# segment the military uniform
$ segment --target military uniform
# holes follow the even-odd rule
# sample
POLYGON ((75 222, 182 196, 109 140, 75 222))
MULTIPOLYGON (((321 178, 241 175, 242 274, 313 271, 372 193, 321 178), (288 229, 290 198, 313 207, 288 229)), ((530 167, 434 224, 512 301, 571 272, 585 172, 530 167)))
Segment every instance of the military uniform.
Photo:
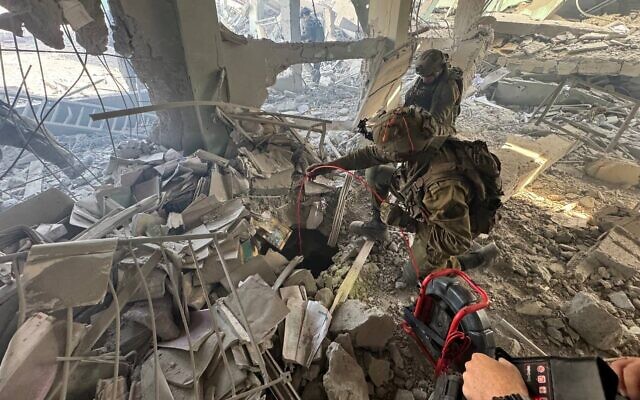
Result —
POLYGON ((421 77, 417 78, 414 84, 405 95, 405 101, 404 106, 418 106, 430 112, 433 117, 441 123, 454 126, 456 119, 460 112, 460 104, 461 98, 460 87, 458 83, 462 78, 460 69, 455 68, 447 68, 443 72, 433 83, 425 83, 421 77))
MULTIPOLYGON (((446 62, 446 57, 442 52, 433 49, 427 51, 421 55, 416 69, 422 74, 431 74, 440 67, 441 73, 430 83, 425 83, 422 76, 418 77, 405 96, 404 107, 417 106, 427 110, 438 123, 454 127, 456 119, 460 112, 461 90, 462 71, 457 68, 449 68, 446 62)), ((375 189, 385 199, 389 192, 390 178, 395 170, 395 165, 379 165, 366 170, 365 176, 369 185, 375 189)), ((371 200, 373 217, 371 224, 379 221, 380 207, 380 202, 374 195, 371 200)), ((380 222, 379 227, 384 232, 384 226, 380 222)))
MULTIPOLYGON (((301 38, 303 42, 324 42, 325 39, 323 26, 320 20, 315 15, 311 15, 311 11, 307 8, 302 10, 301 27, 301 38)), ((312 66, 312 78, 315 83, 319 83, 321 75, 320 68, 320 63, 314 63, 312 66)))
MULTIPOLYGON (((472 230, 468 205, 471 200, 472 193, 470 185, 462 174, 458 172, 459 159, 447 141, 432 159, 428 170, 415 181, 406 195, 399 194, 399 190, 420 171, 425 161, 419 155, 415 160, 404 162, 402 166, 389 175, 385 168, 385 174, 392 192, 402 198, 407 212, 386 222, 392 225, 404 225, 413 224, 416 234, 412 249, 417 262, 425 273, 432 269, 443 266, 449 257, 461 254, 468 250, 474 237, 478 234, 472 230)), ((373 145, 358 150, 329 164, 349 170, 356 170, 376 167, 396 161, 388 158, 373 145)), ((375 191, 382 188, 374 186, 375 191)))

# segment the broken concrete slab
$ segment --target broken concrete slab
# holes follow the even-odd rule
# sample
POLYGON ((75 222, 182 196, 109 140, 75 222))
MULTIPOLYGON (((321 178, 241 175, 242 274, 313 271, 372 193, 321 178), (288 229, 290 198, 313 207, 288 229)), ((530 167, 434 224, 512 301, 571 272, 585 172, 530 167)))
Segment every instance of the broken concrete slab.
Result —
POLYGON ((392 375, 391 370, 391 363, 387 360, 379 359, 372 357, 367 368, 368 375, 375 386, 379 387, 382 386, 391 379, 392 375))
POLYGON ((608 158, 603 158, 585 165, 585 172, 590 176, 603 181, 614 184, 633 186, 640 184, 640 165, 636 163, 625 160, 621 160, 608 158))
POLYGON ((330 327, 330 332, 335 334, 347 332, 352 336, 356 347, 362 347, 376 350, 383 349, 393 334, 395 323, 392 317, 376 308, 371 308, 358 300, 348 300, 339 306, 333 316, 333 320, 330 327))
POLYGON ((356 358, 355 351, 353 345, 352 339, 350 334, 345 332, 337 335, 334 341, 335 342, 341 345, 344 350, 351 355, 354 359, 356 358))
POLYGON ((552 37, 562 34, 566 32, 570 32, 575 35, 580 35, 595 32, 599 32, 608 33, 607 28, 584 23, 562 20, 550 20, 538 21, 524 15, 508 13, 493 13, 489 16, 481 17, 480 24, 490 24, 497 35, 510 35, 521 36, 537 34, 552 37))
POLYGON ((633 304, 625 293, 621 291, 612 293, 608 295, 611 302, 617 307, 622 309, 631 310, 636 310, 633 304))
MULTIPOLYGON (((514 78, 507 78, 499 81, 493 94, 492 100, 501 105, 508 106, 537 106, 545 102, 549 95, 553 93, 557 86, 557 83, 552 83, 514 78)), ((609 103, 603 99, 593 95, 587 91, 577 88, 567 88, 558 95, 555 104, 581 104, 585 103, 605 106, 609 103)))
POLYGON ((298 269, 294 270, 284 283, 284 286, 304 286, 307 294, 310 296, 315 296, 318 291, 317 285, 315 279, 311 273, 311 271, 307 269, 298 269))
POLYGON ((596 244, 589 251, 601 264, 613 270, 626 279, 635 275, 640 269, 640 243, 636 237, 625 229, 618 226, 613 228, 596 244))
POLYGON ((593 295, 586 292, 579 292, 571 301, 566 315, 569 320, 569 325, 587 342, 598 349, 607 351, 613 349, 622 343, 623 328, 622 323, 615 317, 609 313, 603 304, 593 295))
POLYGON ((515 309, 517 313, 524 315, 538 317, 549 317, 553 315, 553 310, 547 307, 543 302, 539 301, 526 301, 519 304, 515 309))
POLYGON ((116 238, 97 241, 69 242, 33 246, 28 256, 23 275, 26 301, 26 311, 52 311, 72 307, 98 304, 104 298, 110 276, 113 257, 117 243, 116 238))
POLYGON ((368 388, 363 371, 356 361, 336 342, 330 344, 327 350, 327 355, 329 366, 327 373, 323 376, 323 384, 329 400, 341 400, 345 399, 358 400, 365 400, 369 399, 368 388))
POLYGON ((620 226, 636 237, 640 237, 640 212, 626 207, 614 206, 605 206, 592 215, 592 224, 597 225, 601 232, 605 232, 608 231, 615 226, 620 226))
POLYGON ((32 226, 45 223, 54 224, 59 222, 69 217, 74 205, 74 201, 66 194, 55 188, 52 188, 47 190, 0 213, 0 230, 2 230, 20 225, 32 226))
POLYGON ((174 400, 167 381, 158 362, 156 365, 156 358, 150 355, 142 365, 140 375, 142 400, 174 400))
POLYGON ((315 296, 315 300, 320 302, 322 304, 327 308, 331 307, 335 297, 332 290, 328 288, 323 288, 319 290, 318 290, 315 296))
POLYGON ((570 150, 575 142, 556 135, 550 135, 534 140, 519 136, 509 135, 505 144, 494 153, 500 158, 502 165, 502 171, 501 176, 504 194, 503 201, 504 201, 523 189, 532 182, 543 172, 560 159, 570 150))
POLYGON ((414 400, 414 397, 412 392, 408 390, 402 389, 398 389, 394 397, 394 400, 414 400))

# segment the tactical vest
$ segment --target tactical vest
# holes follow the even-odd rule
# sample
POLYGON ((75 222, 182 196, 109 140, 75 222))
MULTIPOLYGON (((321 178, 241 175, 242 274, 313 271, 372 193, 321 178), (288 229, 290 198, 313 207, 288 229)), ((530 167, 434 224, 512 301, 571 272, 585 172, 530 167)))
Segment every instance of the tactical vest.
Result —
POLYGON ((442 147, 440 156, 435 158, 424 172, 408 186, 402 189, 400 194, 407 198, 415 206, 413 211, 414 217, 421 213, 424 220, 428 219, 426 212, 422 206, 421 202, 426 190, 434 184, 456 179, 461 179, 470 185, 471 196, 469 205, 469 213, 472 233, 476 235, 482 233, 489 233, 497 221, 497 210, 502 206, 501 197, 503 193, 500 175, 501 171, 501 164, 498 158, 488 150, 485 141, 468 141, 453 139, 448 139, 447 143, 442 147))
POLYGON ((373 140, 377 147, 388 159, 398 162, 410 160, 418 154, 423 153, 429 149, 438 149, 454 132, 452 127, 436 122, 427 110, 414 106, 408 107, 401 107, 377 117, 373 126, 373 140))

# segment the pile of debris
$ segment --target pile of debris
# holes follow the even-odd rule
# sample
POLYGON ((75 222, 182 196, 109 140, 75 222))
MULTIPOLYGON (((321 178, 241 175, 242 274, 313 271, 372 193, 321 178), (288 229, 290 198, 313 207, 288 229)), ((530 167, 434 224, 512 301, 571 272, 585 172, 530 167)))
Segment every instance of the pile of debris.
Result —
MULTIPOLYGON (((76 203, 58 189, 50 189, 0 214, 1 279, 0 294, 0 347, 3 357, 0 372, 0 398, 44 399, 47 395, 61 394, 67 398, 140 399, 261 398, 267 390, 278 398, 291 398, 322 399, 393 397, 398 386, 410 395, 415 383, 393 377, 403 369, 403 357, 395 345, 387 346, 397 326, 392 317, 359 301, 347 300, 361 267, 373 245, 367 241, 343 281, 327 283, 325 275, 306 269, 303 256, 283 256, 287 247, 297 248, 303 230, 329 231, 330 221, 324 221, 322 204, 331 189, 319 182, 307 183, 300 199, 299 182, 306 165, 319 159, 319 153, 299 135, 292 118, 221 104, 217 109, 218 118, 229 126, 233 140, 226 158, 201 150, 187 157, 174 150, 161 151, 146 142, 124 142, 106 170, 112 181, 76 203), (281 209, 259 212, 275 197, 289 199, 281 209)), ((417 389, 418 399, 427 393, 417 389)))

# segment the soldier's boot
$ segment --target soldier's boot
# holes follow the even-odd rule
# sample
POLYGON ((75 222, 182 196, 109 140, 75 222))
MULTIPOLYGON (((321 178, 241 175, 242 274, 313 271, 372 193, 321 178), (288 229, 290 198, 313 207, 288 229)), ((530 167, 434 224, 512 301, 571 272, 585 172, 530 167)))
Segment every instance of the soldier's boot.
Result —
POLYGON ((467 253, 457 256, 457 258, 462 270, 467 270, 480 267, 486 268, 492 265, 499 255, 499 250, 494 241, 489 244, 474 250, 468 251, 467 253))
POLYGON ((359 221, 355 221, 350 224, 349 229, 350 232, 355 234, 364 236, 371 240, 378 241, 385 241, 389 239, 389 236, 387 226, 382 222, 379 209, 373 209, 373 215, 371 220, 367 222, 359 221))

